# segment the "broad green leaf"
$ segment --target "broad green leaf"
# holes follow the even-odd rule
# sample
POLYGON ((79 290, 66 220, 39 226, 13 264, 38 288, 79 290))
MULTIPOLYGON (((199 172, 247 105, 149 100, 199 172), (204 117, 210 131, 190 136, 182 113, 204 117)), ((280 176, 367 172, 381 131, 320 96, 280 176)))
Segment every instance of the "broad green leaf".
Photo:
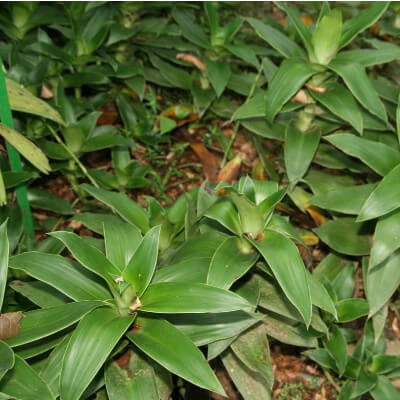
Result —
POLYGON ((400 213, 398 210, 379 218, 377 222, 373 239, 373 244, 371 250, 369 265, 369 268, 376 266, 397 250, 400 246, 398 239, 400 224, 400 213))
POLYGON ((50 285, 66 295, 76 301, 91 300, 106 300, 112 298, 111 293, 104 287, 97 283, 94 276, 88 275, 82 267, 70 259, 57 255, 40 252, 26 252, 10 258, 10 268, 23 270, 29 275, 37 279, 50 285))
POLYGON ((18 336, 6 340, 5 342, 12 347, 17 346, 43 338, 60 331, 77 322, 87 313, 97 307, 101 306, 103 302, 97 301, 81 301, 50 308, 31 311, 23 313, 25 317, 20 321, 21 326, 21 330, 18 336))
POLYGON ((347 265, 343 266, 338 274, 331 281, 331 289, 335 292, 337 299, 346 299, 352 297, 354 291, 355 285, 355 267, 353 263, 348 263, 347 265))
POLYGON ((283 61, 278 69, 269 85, 265 95, 266 114, 268 122, 272 122, 277 113, 279 112, 284 104, 290 100, 310 77, 316 73, 313 69, 311 65, 304 62, 298 59, 294 59, 290 58, 283 61))
POLYGON ((319 143, 320 137, 320 133, 318 129, 308 132, 301 132, 292 124, 287 124, 286 137, 284 149, 286 171, 290 182, 296 182, 304 176, 313 158, 319 143))
POLYGON ((7 398, 30 400, 54 400, 54 397, 46 384, 37 374, 32 367, 16 354, 14 368, 7 373, 0 382, 0 393, 7 395, 7 398))
POLYGON ((334 9, 324 16, 321 19, 315 29, 312 36, 313 54, 317 63, 324 65, 328 64, 332 58, 334 58, 339 47, 342 31, 342 15, 340 9, 334 9))
POLYGON ((103 225, 112 224, 118 224, 123 222, 118 216, 110 214, 91 213, 81 213, 73 216, 71 220, 82 222, 87 228, 96 233, 100 235, 104 235, 103 225))
POLYGON ((374 373, 379 374, 384 374, 392 371, 393 370, 398 368, 400 364, 400 356, 398 355, 377 354, 373 356, 373 357, 368 366, 368 370, 374 373))
POLYGON ((363 162, 379 174, 383 176, 387 175, 394 167, 400 163, 400 152, 399 152, 385 144, 365 139, 349 133, 339 133, 323 137, 328 141, 350 156, 357 157, 363 162))
POLYGON ((229 237, 216 250, 211 261, 207 278, 207 284, 224 289, 228 289, 232 284, 242 276, 254 265, 258 258, 258 253, 249 246, 248 242, 243 239, 234 237, 229 237))
POLYGON ((109 191, 97 188, 87 184, 84 184, 80 186, 91 195, 108 206, 112 208, 124 219, 128 222, 140 228, 144 233, 149 229, 149 220, 148 216, 141 206, 136 203, 124 194, 109 191))
POLYGON ((298 11, 296 7, 290 7, 283 2, 276 2, 275 4, 285 12, 289 18, 290 21, 294 26, 298 34, 302 40, 307 50, 309 56, 313 56, 313 49, 312 38, 311 33, 309 29, 303 22, 300 17, 300 13, 298 11))
POLYGON ((115 361, 108 364, 105 369, 105 383, 109 400, 125 400, 138 399, 159 400, 154 371, 150 364, 141 353, 129 351, 128 360, 122 367, 115 361))
POLYGON ((0 225, 0 313, 1 311, 7 282, 8 270, 9 247, 9 243, 7 233, 7 220, 0 225))
POLYGON ((258 373, 253 371, 246 366, 232 351, 228 350, 222 355, 221 359, 230 377, 241 395, 247 400, 260 400, 258 399, 268 400, 272 399, 268 382, 258 373))
POLYGON ((165 315, 165 318, 188 337, 198 346, 209 344, 216 341, 234 337, 258 322, 263 317, 258 314, 250 313, 242 311, 236 311, 232 312, 214 313, 190 314, 179 314, 165 315))
POLYGON ((244 298, 232 292, 218 288, 199 283, 186 284, 186 283, 163 282, 150 285, 143 295, 140 299, 142 305, 140 309, 142 311, 158 313, 190 313, 219 312, 225 312, 248 309, 250 305, 244 298))
POLYGON ((235 234, 242 235, 242 229, 239 218, 238 213, 234 205, 231 200, 226 197, 223 197, 215 203, 206 211, 205 216, 220 223, 223 226, 235 234))
POLYGON ((78 325, 73 334, 68 344, 63 361, 60 382, 60 392, 62 400, 75 400, 79 398, 100 369, 107 358, 119 340, 134 320, 134 316, 121 317, 112 309, 108 307, 102 307, 87 314, 78 325))
POLYGON ((104 236, 106 252, 106 256, 110 262, 114 265, 122 272, 128 264, 139 245, 142 238, 140 231, 136 226, 126 223, 104 223, 104 236))
POLYGON ((263 323, 261 323, 254 326, 243 333, 232 343, 231 348, 236 356, 251 370, 260 374, 268 383, 270 388, 272 388, 274 380, 274 376, 270 357, 269 344, 267 336, 267 332, 263 323))
POLYGON ((327 222, 317 228, 312 230, 318 235, 320 239, 334 250, 340 253, 348 255, 367 255, 370 251, 370 243, 368 235, 364 232, 362 223, 358 223, 355 219, 348 217, 344 218, 339 218, 327 222))
POLYGON ((334 304, 328 292, 322 283, 320 283, 318 279, 312 274, 308 273, 308 280, 309 284, 312 303, 318 307, 332 314, 336 319, 337 313, 334 304))
POLYGON ((338 321, 342 323, 349 322, 364 316, 368 315, 369 309, 368 303, 365 299, 359 298, 352 298, 348 299, 343 299, 336 303, 336 307, 338 316, 338 321))
POLYGON ((222 62, 218 62, 210 60, 206 58, 205 61, 207 75, 210 80, 213 87, 217 95, 217 98, 221 96, 229 80, 231 73, 230 67, 228 63, 222 62))
POLYGON ((46 283, 37 280, 29 281, 24 281, 15 280, 9 283, 9 285, 15 292, 19 293, 41 308, 47 308, 59 306, 71 302, 70 298, 66 296, 46 283))
POLYGON ((264 92, 260 91, 253 96, 249 101, 243 104, 236 110, 232 116, 232 120, 239 120, 252 118, 263 117, 265 116, 265 107, 264 92))
POLYGON ((65 124, 60 115, 60 114, 44 101, 32 95, 32 93, 17 83, 9 79, 6 79, 7 93, 10 104, 10 108, 13 110, 23 112, 40 116, 54 121, 60 124, 65 126, 65 124))
POLYGON ((64 215, 69 215, 74 213, 74 210, 68 200, 60 198, 45 190, 39 189, 28 189, 28 199, 30 204, 32 208, 36 208, 45 210, 64 215))
POLYGON ((302 316, 307 326, 309 326, 311 321, 312 305, 306 270, 299 254, 298 250, 292 241, 282 234, 268 229, 264 231, 264 238, 260 241, 251 241, 267 262, 285 294, 291 302, 298 310, 302 316))
POLYGON ((49 234, 64 243, 76 260, 86 268, 106 280, 107 282, 112 284, 114 281, 111 275, 119 276, 120 271, 108 260, 100 250, 88 244, 75 234, 67 231, 56 231, 49 234))
POLYGON ((347 345, 346 340, 342 333, 340 329, 337 325, 333 325, 331 334, 329 340, 325 342, 325 346, 327 350, 330 355, 335 361, 340 375, 344 373, 347 361, 347 345))
POLYGON ((342 32, 342 36, 340 42, 340 48, 342 48, 349 44, 357 35, 366 29, 377 21, 386 10, 390 2, 383 1, 381 2, 376 2, 366 8, 358 13, 353 17, 349 19, 344 23, 342 32))
POLYGON ((220 394, 224 395, 224 390, 213 373, 200 350, 196 348, 189 338, 182 333, 171 324, 164 320, 151 316, 146 316, 140 315, 135 322, 135 328, 131 330, 127 333, 127 337, 141 350, 168 370, 194 384, 220 394))
MULTIPOLYGON (((358 63, 364 67, 371 67, 378 64, 382 64, 390 62, 394 60, 399 59, 400 55, 400 50, 397 46, 393 48, 369 49, 358 49, 340 52, 336 57, 336 60, 349 63, 354 62, 354 59, 358 63)), ((377 90, 379 94, 379 89, 377 89, 377 90)))
POLYGON ((207 36, 201 27, 194 22, 191 16, 188 11, 181 8, 174 8, 172 11, 172 16, 180 27, 183 36, 190 41, 201 47, 205 48, 209 47, 209 42, 207 36))
POLYGON ((398 184, 400 177, 400 163, 386 175, 366 200, 358 216, 357 221, 364 221, 376 218, 386 214, 400 207, 400 187, 398 184))
POLYGON ((400 93, 398 97, 398 102, 396 110, 396 120, 397 134, 398 140, 400 143, 400 93))
POLYGON ((310 203, 320 208, 345 214, 358 215, 363 205, 368 197, 376 187, 376 184, 367 184, 363 185, 341 187, 324 192, 320 192, 311 198, 310 203))
POLYGON ((231 53, 237 57, 243 60, 254 67, 258 69, 260 66, 260 64, 256 55, 253 49, 249 46, 245 44, 225 44, 224 47, 226 49, 231 53))
POLYGON ((400 251, 398 250, 379 264, 368 269, 367 282, 367 297, 370 309, 369 314, 371 316, 375 314, 390 298, 397 288, 400 282, 400 270, 398 267, 400 260, 400 251))
POLYGON ((8 370, 12 368, 13 368, 15 361, 14 353, 10 347, 3 341, 0 340, 0 352, 1 356, 0 363, 0 381, 8 370))
POLYGON ((24 157, 38 169, 45 174, 49 173, 51 169, 49 162, 46 156, 39 147, 38 147, 32 142, 24 136, 13 129, 7 126, 0 122, 0 135, 9 143, 24 157))
POLYGON ((361 135, 363 130, 363 121, 361 112, 359 107, 352 94, 342 85, 332 82, 324 93, 319 93, 310 90, 309 92, 312 96, 315 99, 324 106, 331 112, 352 125, 361 135))
POLYGON ((342 62, 338 60, 335 60, 330 63, 328 67, 342 78, 346 85, 358 101, 370 112, 386 123, 388 122, 386 111, 373 86, 365 71, 365 68, 356 62, 350 63, 342 62))
POLYGON ((400 393, 393 385, 387 377, 381 375, 378 376, 378 380, 376 385, 370 392, 374 400, 400 400, 400 393))
POLYGON ((109 78, 102 73, 93 71, 87 72, 77 72, 69 74, 64 74, 63 79, 64 87, 68 88, 73 87, 73 88, 80 87, 86 85, 104 85, 110 82, 109 78))
POLYGON ((159 225, 149 230, 141 241, 128 264, 122 273, 124 280, 131 284, 139 297, 144 293, 150 282, 153 276, 157 262, 159 238, 161 226, 159 225))
POLYGON ((305 355, 309 358, 325 368, 330 369, 337 371, 335 360, 329 355, 328 351, 322 348, 317 348, 319 349, 308 350, 301 353, 305 355))
POLYGON ((253 28, 260 37, 279 52, 285 57, 305 57, 304 51, 293 41, 287 37, 282 33, 276 29, 271 26, 267 25, 260 21, 256 19, 252 18, 246 18, 246 20, 253 28))

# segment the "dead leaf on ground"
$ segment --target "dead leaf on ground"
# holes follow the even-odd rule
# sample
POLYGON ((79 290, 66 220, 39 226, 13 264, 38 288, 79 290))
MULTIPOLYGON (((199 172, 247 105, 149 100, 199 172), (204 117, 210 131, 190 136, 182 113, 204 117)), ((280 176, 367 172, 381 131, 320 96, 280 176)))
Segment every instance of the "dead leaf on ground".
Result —
POLYGON ((18 335, 21 329, 20 320, 26 316, 20 311, 16 312, 5 313, 0 315, 0 340, 3 340, 14 337, 18 335))
POLYGON ((315 223, 317 227, 318 227, 325 223, 326 222, 326 218, 320 212, 318 208, 313 206, 310 206, 306 208, 306 210, 311 217, 315 223))
POLYGON ((54 97, 54 95, 53 93, 45 83, 42 84, 41 93, 41 97, 45 99, 50 99, 54 97))
POLYGON ((205 177, 209 180, 210 184, 215 182, 218 174, 217 172, 219 168, 220 164, 220 158, 215 155, 205 148, 205 146, 200 143, 191 143, 190 145, 193 150, 199 158, 203 166, 203 170, 205 177))
POLYGON ((114 103, 109 103, 100 109, 102 113, 99 118, 98 117, 97 124, 98 126, 107 125, 113 125, 116 121, 118 117, 118 113, 116 107, 114 103))
POLYGON ((222 169, 219 173, 216 179, 217 182, 225 182, 230 184, 235 180, 236 180, 240 172, 241 160, 240 156, 236 156, 236 157, 229 161, 222 169))
POLYGON ((205 65, 200 59, 193 55, 184 53, 179 53, 176 55, 176 59, 180 59, 188 63, 192 64, 197 67, 200 71, 204 72, 206 70, 205 65))
POLYGON ((324 87, 315 86, 309 83, 306 83, 305 86, 312 91, 316 92, 317 93, 321 93, 321 94, 326 92, 327 89, 324 87))

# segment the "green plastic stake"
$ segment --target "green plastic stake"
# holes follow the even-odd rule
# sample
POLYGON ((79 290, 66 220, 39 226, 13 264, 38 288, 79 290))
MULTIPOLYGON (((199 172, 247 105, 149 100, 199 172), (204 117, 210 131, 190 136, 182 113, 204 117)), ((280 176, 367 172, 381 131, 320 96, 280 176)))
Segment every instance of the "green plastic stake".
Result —
MULTIPOLYGON (((17 200, 22 212, 24 226, 30 238, 34 240, 34 231, 33 220, 28 199, 27 190, 25 184, 21 184, 16 187, 17 200)), ((2 65, 2 60, 0 56, 0 118, 3 124, 13 129, 13 124, 12 115, 9 103, 7 92, 2 65)), ((11 169, 13 171, 19 172, 23 170, 20 156, 13 146, 6 142, 7 150, 8 152, 11 169)))

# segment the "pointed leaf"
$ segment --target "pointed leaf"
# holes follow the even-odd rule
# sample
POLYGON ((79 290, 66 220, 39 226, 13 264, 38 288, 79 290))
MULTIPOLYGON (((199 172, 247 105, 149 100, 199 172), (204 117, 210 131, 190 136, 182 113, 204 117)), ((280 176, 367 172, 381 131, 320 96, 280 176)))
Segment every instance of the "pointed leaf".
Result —
POLYGON ((325 346, 330 355, 335 361, 339 371, 340 376, 344 373, 347 361, 347 345, 346 340, 341 331, 337 325, 333 325, 331 335, 329 341, 325 342, 325 346))
POLYGON ((400 164, 394 168, 386 175, 367 199, 364 204, 356 221, 364 221, 376 218, 386 214, 400 207, 400 187, 398 184, 400 177, 400 164))
POLYGON ((241 225, 239 220, 238 213, 235 207, 232 202, 228 198, 224 197, 215 203, 206 211, 205 216, 209 218, 218 222, 233 233, 241 235, 242 231, 241 225))
POLYGON ((342 78, 346 85, 358 101, 370 112, 386 123, 388 122, 387 116, 385 108, 372 84, 365 71, 365 68, 356 62, 350 63, 343 62, 336 60, 330 63, 328 67, 342 78))
POLYGON ((6 372, 14 366, 15 360, 14 352, 12 350, 6 343, 0 340, 0 352, 1 356, 0 363, 0 381, 1 381, 6 372))
MULTIPOLYGON (((358 49, 345 51, 341 52, 336 56, 336 60, 343 62, 351 63, 355 60, 364 67, 370 67, 390 62, 399 58, 400 56, 400 49, 396 46, 393 48, 369 49, 358 49)), ((375 88, 379 93, 382 89, 375 88)))
POLYGON ((84 184, 80 186, 91 195, 108 206, 112 208, 124 219, 128 222, 133 224, 140 228, 145 233, 149 228, 148 216, 141 206, 136 203, 125 195, 121 193, 113 192, 97 188, 87 184, 84 184))
POLYGON ((7 282, 8 270, 9 245, 7 233, 7 220, 0 225, 0 313, 1 311, 7 282))
POLYGON ((146 316, 140 315, 135 322, 135 328, 131 330, 127 333, 127 337, 141 350, 171 372, 185 379, 194 384, 220 394, 224 395, 224 390, 208 365, 203 355, 188 338, 171 324, 164 320, 151 316, 146 316))
POLYGON ((224 62, 220 62, 212 61, 206 58, 205 62, 207 74, 216 93, 219 98, 224 90, 229 80, 231 74, 230 65, 224 62))
POLYGON ((378 380, 376 385, 370 392, 374 400, 400 400, 400 395, 399 391, 395 388, 388 378, 386 376, 378 375, 378 380))
POLYGON ((50 235, 58 239, 64 243, 76 260, 89 270, 98 275, 110 283, 114 282, 112 275, 118 276, 120 272, 103 254, 100 250, 88 244, 75 234, 70 232, 63 231, 51 232, 50 235))
POLYGON ((81 317, 93 309, 103 304, 99 301, 81 301, 50 308, 25 312, 24 317, 21 321, 21 330, 18 336, 6 340, 5 342, 12 347, 17 346, 43 338, 60 331, 75 323, 81 319, 81 317))
POLYGON ((199 283, 194 283, 188 284, 184 283, 162 282, 150 285, 141 298, 142 307, 139 309, 142 311, 158 313, 189 313, 218 312, 226 312, 244 309, 248 309, 250 305, 244 298, 232 292, 218 288, 199 283))
POLYGON ((161 226, 158 225, 147 232, 137 248, 126 268, 124 270, 122 274, 124 280, 131 284, 139 297, 144 293, 152 278, 155 270, 158 254, 158 246, 161 226))
POLYGON ((75 330, 68 344, 63 361, 60 382, 60 391, 62 400, 75 400, 79 398, 100 369, 107 358, 119 340, 134 320, 134 316, 122 317, 109 307, 102 307, 89 313, 84 317, 75 330))
POLYGON ((310 64, 307 64, 300 60, 296 59, 284 59, 269 85, 265 94, 266 114, 268 121, 272 122, 277 113, 280 111, 284 104, 290 100, 310 77, 316 73, 312 68, 310 64))
POLYGON ((353 298, 349 299, 343 299, 336 303, 336 307, 338 316, 338 321, 342 323, 349 322, 364 316, 368 315, 369 309, 368 303, 365 299, 357 298, 353 298))
POLYGON ((105 288, 95 281, 94 276, 90 277, 85 271, 82 271, 82 267, 70 259, 56 255, 39 252, 26 252, 10 258, 10 268, 23 270, 29 275, 37 279, 50 285, 66 295, 76 301, 91 300, 106 300, 112 298, 111 293, 105 288))
POLYGON ((282 234, 272 230, 267 229, 264 233, 264 238, 260 241, 250 241, 258 250, 271 268, 273 273, 285 294, 291 302, 298 310, 302 316, 307 326, 311 323, 312 305, 307 276, 304 265, 299 254, 298 250, 292 241, 282 234))

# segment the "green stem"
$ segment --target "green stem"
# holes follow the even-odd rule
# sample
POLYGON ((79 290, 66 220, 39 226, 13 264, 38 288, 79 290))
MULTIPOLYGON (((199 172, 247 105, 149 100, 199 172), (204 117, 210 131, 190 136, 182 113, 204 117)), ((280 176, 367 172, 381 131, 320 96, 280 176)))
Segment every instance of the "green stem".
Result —
MULTIPOLYGON (((23 224, 30 238, 34 241, 34 228, 32 215, 28 199, 27 189, 24 184, 19 184, 16 188, 17 201, 22 211, 23 217, 23 224)), ((2 61, 0 56, 0 118, 3 124, 13 129, 13 124, 12 115, 9 103, 5 81, 2 65, 2 61)), ((16 149, 7 142, 6 143, 11 169, 12 170, 18 172, 23 170, 20 156, 16 149)))

